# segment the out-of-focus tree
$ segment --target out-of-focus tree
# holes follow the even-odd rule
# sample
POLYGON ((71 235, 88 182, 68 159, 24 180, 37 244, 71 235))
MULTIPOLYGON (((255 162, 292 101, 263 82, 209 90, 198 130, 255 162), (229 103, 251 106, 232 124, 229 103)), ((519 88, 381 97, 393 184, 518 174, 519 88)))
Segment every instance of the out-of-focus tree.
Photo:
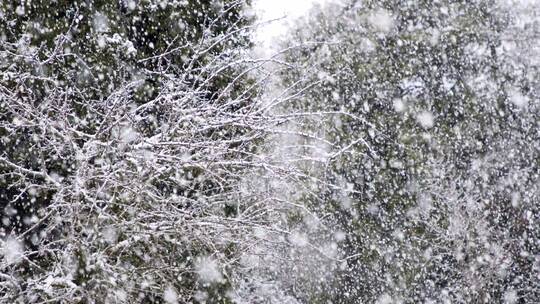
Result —
MULTIPOLYGON (((330 148, 320 141, 299 140, 301 147, 319 146, 321 164, 302 162, 304 170, 317 173, 320 182, 298 197, 297 202, 315 213, 325 229, 325 233, 306 224, 312 216, 300 210, 296 222, 307 243, 319 244, 321 239, 334 240, 334 260, 329 264, 334 273, 320 282, 320 275, 289 277, 292 288, 307 291, 302 296, 309 301, 341 303, 405 301, 418 302, 427 300, 468 302, 513 301, 538 301, 538 250, 539 228, 533 224, 538 218, 539 177, 538 94, 538 66, 526 46, 538 47, 538 20, 532 18, 525 22, 510 8, 496 1, 342 1, 313 12, 310 18, 299 23, 288 40, 285 58, 295 66, 282 72, 283 85, 307 88, 283 111, 329 113, 335 118, 322 119, 318 116, 299 121, 295 128, 316 131, 328 140, 338 142, 338 148, 330 148)), ((297 262, 284 267, 285 271, 314 262, 297 253, 297 262)), ((313 275, 321 267, 310 267, 313 275)))

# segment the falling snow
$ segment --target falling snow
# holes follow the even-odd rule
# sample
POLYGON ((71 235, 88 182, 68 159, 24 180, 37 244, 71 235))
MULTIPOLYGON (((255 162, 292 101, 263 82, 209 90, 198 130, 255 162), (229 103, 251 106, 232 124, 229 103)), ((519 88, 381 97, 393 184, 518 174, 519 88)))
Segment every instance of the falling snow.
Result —
POLYGON ((210 257, 201 257, 196 264, 196 268, 195 268, 200 280, 203 282, 207 283, 220 282, 223 278, 222 274, 219 268, 218 262, 210 257))
POLYGON ((164 301, 168 304, 177 304, 178 302, 178 296, 176 292, 173 288, 173 287, 170 286, 166 288, 163 295, 164 301))
POLYGON ((390 13, 387 11, 383 9, 379 9, 379 10, 374 11, 368 18, 369 23, 376 29, 379 31, 384 32, 389 32, 393 27, 394 22, 390 13))
POLYGON ((241 303, 344 303, 540 303, 540 2, 527 0, 427 1, 287 0, 168 0, 70 1, 0 1, 0 303, 241 303))
POLYGON ((433 127, 434 123, 434 118, 432 113, 425 111, 422 112, 417 115, 418 124, 419 123, 422 127, 426 128, 430 128, 433 127))
POLYGON ((20 262, 24 256, 24 251, 23 244, 19 241, 13 238, 8 238, 7 240, 3 241, 2 248, 1 252, 4 260, 8 265, 16 264, 20 262))

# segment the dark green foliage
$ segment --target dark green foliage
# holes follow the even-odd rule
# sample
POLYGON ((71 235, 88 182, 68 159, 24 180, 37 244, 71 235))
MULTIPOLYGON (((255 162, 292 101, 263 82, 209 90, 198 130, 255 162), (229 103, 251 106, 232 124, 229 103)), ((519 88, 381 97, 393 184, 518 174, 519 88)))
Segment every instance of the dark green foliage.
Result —
POLYGON ((319 173, 324 180, 336 186, 303 198, 301 202, 325 216, 326 224, 347 233, 347 238, 339 244, 341 257, 354 256, 343 270, 335 270, 335 279, 313 296, 337 303, 373 302, 384 294, 412 302, 443 298, 441 291, 449 293, 448 298, 466 302, 501 298, 507 288, 525 288, 518 296, 533 301, 539 296, 533 290, 538 287, 527 273, 533 262, 524 263, 512 245, 504 243, 504 250, 520 268, 504 279, 485 276, 473 287, 467 289, 467 267, 479 267, 489 273, 489 266, 470 266, 485 253, 490 242, 500 242, 510 235, 527 243, 531 234, 538 235, 538 229, 523 224, 518 214, 526 210, 537 214, 538 208, 530 199, 517 211, 508 206, 511 192, 538 196, 538 174, 532 172, 511 186, 502 186, 504 180, 512 179, 512 173, 531 169, 538 172, 538 165, 521 163, 527 159, 538 159, 538 151, 527 145, 539 146, 531 127, 538 114, 538 106, 531 101, 538 95, 524 75, 535 73, 532 79, 538 79, 537 71, 516 59, 503 48, 511 28, 510 15, 493 1, 344 1, 343 5, 331 5, 326 10, 318 11, 293 32, 292 45, 300 44, 285 56, 298 67, 283 71, 285 87, 299 81, 299 86, 319 82, 301 96, 288 110, 341 112, 324 121, 306 119, 305 126, 341 147, 355 144, 329 160, 319 173), (448 223, 455 215, 456 201, 474 199, 480 211, 469 211, 468 216, 477 219, 481 211, 490 223, 472 233, 491 235, 491 239, 481 241, 483 248, 467 247, 469 257, 464 262, 453 250, 466 239, 453 239, 448 223), (471 169, 478 160, 485 160, 487 176, 471 169), (513 102, 516 95, 530 101, 528 106, 513 102), (417 218, 417 212, 427 212, 426 217, 417 218), (519 284, 510 276, 523 276, 519 284), (502 225, 499 218, 503 213, 507 219, 502 225))

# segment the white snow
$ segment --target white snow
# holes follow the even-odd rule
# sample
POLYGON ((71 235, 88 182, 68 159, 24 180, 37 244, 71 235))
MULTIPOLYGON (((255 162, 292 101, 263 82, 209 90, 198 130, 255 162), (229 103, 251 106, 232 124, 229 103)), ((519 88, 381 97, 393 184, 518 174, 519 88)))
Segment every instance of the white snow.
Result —
POLYGON ((403 112, 406 108, 406 104, 402 99, 398 98, 393 100, 393 106, 396 112, 403 112))
POLYGON ((24 250, 23 244, 14 238, 10 237, 8 237, 4 242, 2 245, 2 254, 7 264, 10 265, 19 263, 22 259, 23 258, 24 250))
POLYGON ((308 240, 306 235, 303 233, 297 232, 293 232, 289 237, 289 241, 293 244, 298 247, 304 247, 308 244, 308 240))
POLYGON ((526 106, 528 102, 528 98, 523 95, 520 91, 514 88, 509 91, 509 100, 515 105, 519 108, 522 108, 526 106))
POLYGON ((127 296, 128 298, 127 292, 123 290, 116 290, 114 294, 117 300, 121 303, 123 303, 127 301, 127 296))
POLYGON ((346 238, 346 233, 340 230, 341 231, 336 231, 334 234, 334 239, 339 242, 344 241, 346 238))
POLYGON ((504 295, 504 303, 507 304, 512 304, 517 303, 518 299, 518 296, 516 291, 512 289, 508 290, 507 290, 504 295))
POLYGON ((25 10, 23 5, 19 5, 21 6, 17 6, 15 13, 16 11, 16 14, 21 16, 25 14, 25 10))
POLYGON ((118 235, 117 230, 113 227, 107 227, 103 232, 103 237, 106 242, 110 244, 116 243, 118 235))
POLYGON ((422 127, 427 129, 433 127, 434 125, 434 118, 432 113, 427 111, 424 111, 420 113, 416 117, 418 122, 422 127))
POLYGON ((513 192, 511 196, 511 204, 513 208, 518 208, 520 204, 520 193, 518 192, 513 192))
POLYGON ((389 304, 393 303, 393 301, 392 297, 388 294, 384 293, 386 294, 382 294, 378 299, 376 303, 379 304, 389 304))
MULTIPOLYGON (((470 295, 486 294, 495 303, 531 302, 540 258, 529 244, 536 242, 536 192, 534 158, 538 143, 533 136, 537 118, 535 57, 534 23, 519 15, 518 28, 501 33, 478 14, 469 15, 477 4, 449 5, 446 0, 435 4, 404 1, 399 7, 345 0, 314 9, 309 18, 285 25, 308 11, 311 4, 325 0, 252 0, 278 15, 255 16, 257 7, 244 13, 258 19, 239 35, 223 11, 230 3, 213 2, 208 5, 224 14, 216 21, 197 5, 187 6, 188 0, 122 1, 125 11, 88 11, 53 17, 59 24, 44 19, 26 18, 31 1, 20 1, 0 11, 0 17, 24 21, 21 35, 0 34, 5 52, 0 52, 2 78, 9 85, 0 92, 0 100, 12 98, 13 103, 0 103, 0 125, 7 131, 0 138, 0 174, 0 200, 7 201, 0 216, 0 281, 9 288, 0 298, 17 298, 24 284, 23 302, 35 302, 39 294, 69 302, 83 286, 95 298, 117 303, 134 302, 148 292, 169 304, 183 303, 188 299, 204 303, 230 299, 236 303, 299 303, 288 299, 328 297, 330 302, 393 303, 411 302, 426 303, 472 302, 470 295), (58 258, 43 263, 43 271, 19 271, 28 261, 24 251, 33 243, 40 257, 53 249, 58 258), (273 52, 286 45, 287 49, 269 61, 253 57, 252 52, 236 45, 247 36, 264 41, 254 43, 273 52), (162 28, 161 8, 171 9, 173 32, 162 28), (85 273, 100 279, 95 284, 77 286, 74 279, 85 273), (257 23, 286 15, 275 32, 257 23), (487 46, 494 40, 502 42, 495 63, 487 46), (35 35, 47 34, 46 43, 35 46, 35 35), (224 205, 236 207, 240 214, 225 215, 224 205), (163 40, 145 39, 154 32, 163 33, 163 40), (50 243, 47 233, 58 230, 60 236, 50 243), (269 46, 269 38, 282 35, 280 42, 269 46), (40 81, 36 92, 29 76, 40 81), (204 19, 201 28, 191 20, 204 19), (235 31, 230 38, 222 27, 235 31), (499 96, 507 97, 501 107, 499 96)), ((485 8, 491 20, 500 11, 485 8)))
POLYGON ((178 297, 177 293, 173 287, 172 286, 168 286, 164 291, 163 297, 164 301, 168 304, 178 304, 178 297))
POLYGON ((93 20, 94 30, 97 32, 105 32, 108 30, 109 26, 109 24, 107 16, 102 13, 96 13, 93 20))
POLYGON ((385 33, 390 32, 394 26, 394 22, 393 18, 390 13, 386 10, 382 9, 379 9, 374 12, 368 17, 368 21, 377 31, 385 33))
POLYGON ((211 283, 220 282, 223 278, 222 274, 219 268, 218 262, 210 257, 201 257, 197 262, 195 268, 200 280, 205 283, 211 283))
POLYGON ((127 2, 127 6, 129 10, 133 10, 135 9, 137 4, 136 3, 135 1, 131 0, 130 0, 127 2))

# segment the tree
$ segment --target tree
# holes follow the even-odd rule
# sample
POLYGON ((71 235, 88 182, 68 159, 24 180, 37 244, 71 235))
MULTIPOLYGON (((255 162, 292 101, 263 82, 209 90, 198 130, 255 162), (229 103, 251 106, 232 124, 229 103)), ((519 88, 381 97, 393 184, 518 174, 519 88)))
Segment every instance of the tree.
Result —
MULTIPOLYGON (((469 302, 514 298, 525 302, 538 300, 535 259, 530 253, 537 251, 538 229, 530 224, 539 212, 533 198, 538 196, 538 165, 529 161, 538 158, 538 140, 534 134, 538 115, 537 92, 538 67, 527 63, 532 57, 516 53, 518 43, 536 43, 539 37, 530 28, 521 33, 514 26, 519 18, 508 8, 491 1, 344 1, 313 13, 311 18, 297 25, 287 45, 291 50, 284 58, 296 65, 282 74, 284 86, 314 84, 284 110, 333 113, 333 119, 307 119, 298 127, 304 130, 315 130, 329 141, 337 141, 337 147, 321 155, 327 160, 321 165, 308 165, 306 170, 315 173, 323 182, 297 201, 318 215, 327 229, 325 235, 337 245, 336 259, 331 263, 334 277, 322 285, 308 276, 290 282, 291 286, 312 289, 303 298, 309 301, 344 303, 402 300, 417 302, 427 300, 469 302), (498 267, 502 259, 511 265, 502 275, 498 267)), ((300 215, 298 224, 310 240, 320 239, 320 229, 311 232, 300 215)), ((305 146, 318 145, 317 141, 304 140, 299 143, 305 146)))
POLYGON ((270 165, 255 154, 263 139, 281 119, 268 117, 258 97, 262 85, 252 76, 261 63, 248 57, 251 17, 243 12, 250 1, 43 1, 26 2, 10 1, 0 3, 0 69, 3 73, 0 88, 0 197, 4 208, 0 300, 16 303, 51 301, 64 303, 139 302, 202 302, 225 303, 234 298, 234 285, 241 281, 238 257, 251 249, 253 227, 266 226, 273 211, 242 186, 245 176, 270 165))

